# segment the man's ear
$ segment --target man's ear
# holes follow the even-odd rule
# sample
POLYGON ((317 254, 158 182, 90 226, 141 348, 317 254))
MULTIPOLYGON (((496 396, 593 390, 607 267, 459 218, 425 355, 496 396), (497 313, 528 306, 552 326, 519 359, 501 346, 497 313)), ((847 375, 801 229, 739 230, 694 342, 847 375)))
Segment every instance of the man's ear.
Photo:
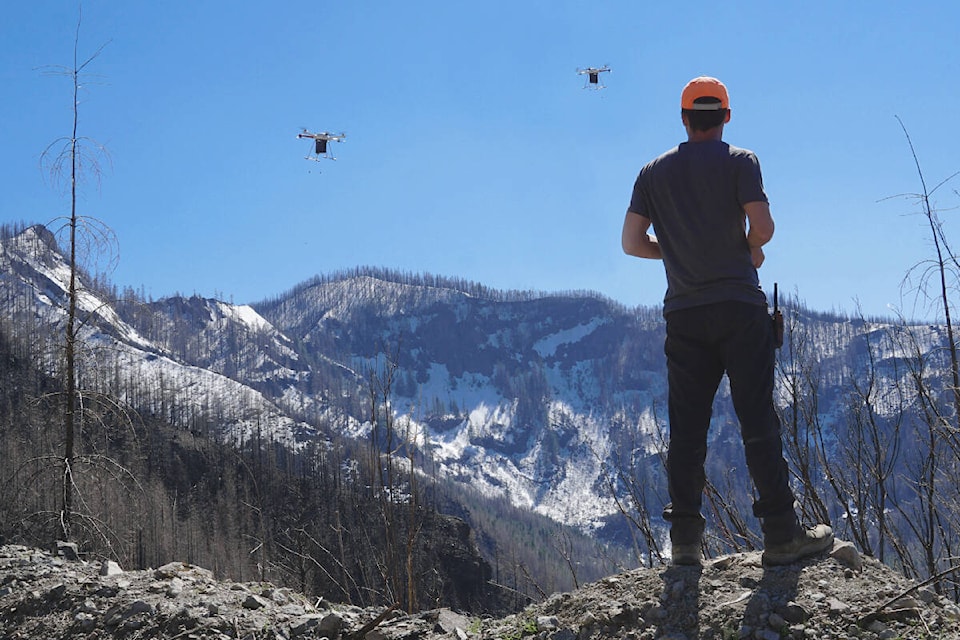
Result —
POLYGON ((729 123, 731 118, 731 113, 732 113, 730 109, 728 109, 725 117, 724 123, 729 123))

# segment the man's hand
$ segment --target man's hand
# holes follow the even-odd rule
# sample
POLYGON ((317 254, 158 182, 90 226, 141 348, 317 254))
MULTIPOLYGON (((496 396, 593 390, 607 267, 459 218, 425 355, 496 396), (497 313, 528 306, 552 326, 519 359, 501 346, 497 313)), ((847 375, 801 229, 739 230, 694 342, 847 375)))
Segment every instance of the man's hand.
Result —
POLYGON ((763 249, 760 247, 751 247, 751 256, 753 264, 755 268, 759 269, 763 263, 765 259, 765 255, 763 249))

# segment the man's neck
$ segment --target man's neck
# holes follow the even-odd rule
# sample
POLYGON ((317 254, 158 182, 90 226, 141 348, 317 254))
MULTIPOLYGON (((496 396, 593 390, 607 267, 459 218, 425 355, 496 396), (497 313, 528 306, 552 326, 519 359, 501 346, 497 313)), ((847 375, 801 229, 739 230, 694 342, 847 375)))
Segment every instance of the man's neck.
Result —
POLYGON ((722 125, 703 131, 696 131, 688 128, 688 142, 695 142, 718 141, 722 139, 723 126, 722 125))

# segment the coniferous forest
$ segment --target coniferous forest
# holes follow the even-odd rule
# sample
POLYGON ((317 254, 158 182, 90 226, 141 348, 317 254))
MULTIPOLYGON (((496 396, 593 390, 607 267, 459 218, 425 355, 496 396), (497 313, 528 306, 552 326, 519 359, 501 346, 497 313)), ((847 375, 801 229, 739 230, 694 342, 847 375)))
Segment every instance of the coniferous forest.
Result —
MULTIPOLYGON (((423 473, 417 453, 403 450, 403 434, 386 407, 390 397, 372 390, 350 404, 368 404, 370 422, 376 426, 367 438, 355 439, 322 432, 295 450, 256 427, 237 440, 225 441, 216 420, 226 412, 215 394, 187 404, 170 389, 152 386, 121 370, 99 371, 105 347, 77 341, 78 376, 76 429, 71 464, 65 469, 63 338, 55 326, 23 321, 31 314, 12 314, 0 328, 0 459, 4 460, 0 489, 0 535, 6 541, 50 547, 60 538, 75 541, 91 556, 113 558, 129 568, 155 567, 178 558, 237 580, 268 580, 336 601, 365 605, 398 603, 407 610, 443 605, 470 611, 503 611, 616 570, 626 555, 613 549, 611 556, 587 536, 551 520, 458 487, 447 486, 423 473), (586 568, 573 570, 572 559, 590 560, 586 568)), ((118 305, 143 309, 148 303, 128 298, 118 305)), ((25 228, 5 229, 4 239, 16 238, 25 228)))
MULTIPOLYGON (((646 369, 663 337, 652 314, 630 314, 623 338, 598 343, 610 360, 593 362, 594 389, 602 404, 618 402, 616 388, 639 389, 611 418, 609 437, 616 438, 595 482, 598 495, 614 496, 617 515, 591 531, 564 525, 440 474, 435 453, 413 433, 411 415, 397 409, 413 398, 436 358, 460 358, 462 372, 488 370, 490 383, 518 398, 508 432, 535 439, 544 484, 572 454, 577 435, 596 426, 582 415, 548 410, 553 393, 545 365, 511 367, 508 358, 469 355, 472 342, 448 338, 459 331, 482 336, 499 314, 516 324, 517 305, 534 305, 535 315, 563 316, 562 303, 591 314, 608 307, 586 294, 485 296, 486 303, 508 311, 479 313, 490 325, 464 326, 463 311, 438 312, 436 291, 459 291, 456 284, 379 271, 344 274, 299 286, 290 296, 312 294, 311 286, 340 287, 345 295, 326 304, 356 306, 357 327, 333 324, 326 335, 296 334, 299 341, 327 341, 340 362, 349 362, 347 352, 368 347, 382 365, 355 377, 334 375, 345 368, 316 355, 309 365, 319 375, 299 381, 323 406, 303 406, 301 433, 279 438, 275 418, 261 408, 243 428, 234 428, 241 387, 196 387, 169 370, 151 379, 121 357, 123 323, 77 335, 74 438, 67 466, 63 314, 44 315, 66 306, 67 293, 14 259, 16 242, 34 233, 44 241, 25 254, 39 264, 55 265, 63 250, 39 228, 21 226, 4 230, 3 302, 8 311, 0 328, 1 434, 0 533, 5 540, 50 547, 57 539, 75 539, 86 553, 140 568, 182 559, 235 579, 273 581, 336 601, 421 608, 439 604, 473 611, 503 611, 637 564, 655 565, 669 557, 661 519, 664 423, 658 412, 656 368, 646 369), (410 312, 422 305, 450 325, 433 323, 424 335, 405 334, 410 351, 435 350, 426 361, 394 351, 389 359, 368 335, 399 343, 387 330, 395 316, 370 311, 388 299, 397 284, 421 301, 398 306, 410 312), (356 296, 353 281, 369 288, 369 309, 356 296), (348 414, 367 426, 349 433, 342 428, 348 414), (338 413, 320 410, 340 402, 338 413)), ((786 300, 787 328, 777 372, 785 448, 804 519, 831 522, 840 537, 915 579, 951 575, 960 511, 956 498, 958 456, 953 363, 945 326, 819 314, 786 300)), ((218 371, 218 380, 253 379, 264 351, 276 362, 284 360, 263 329, 247 334, 236 325, 198 322, 212 302, 177 298, 158 302, 118 295, 106 282, 81 273, 79 290, 119 310, 141 333, 165 348, 140 353, 140 365, 163 361, 170 353, 218 371)), ((760 547, 760 537, 752 518, 735 421, 721 393, 708 466, 708 556, 760 547)), ((440 432, 469 421, 463 406, 421 398, 416 421, 440 432)), ((522 443, 477 432, 474 447, 525 455, 522 443)), ((285 296, 258 306, 265 316, 299 318, 285 296)), ((525 353, 524 338, 509 338, 504 353, 525 353)), ((270 376, 257 384, 281 395, 285 387, 270 376)), ((103 323, 103 317, 81 312, 81 327, 103 323)), ((582 344, 568 350, 576 363, 591 349, 582 344)), ((536 320, 524 319, 518 332, 536 333, 536 320)), ((940 580, 938 588, 956 597, 952 581, 940 580)))

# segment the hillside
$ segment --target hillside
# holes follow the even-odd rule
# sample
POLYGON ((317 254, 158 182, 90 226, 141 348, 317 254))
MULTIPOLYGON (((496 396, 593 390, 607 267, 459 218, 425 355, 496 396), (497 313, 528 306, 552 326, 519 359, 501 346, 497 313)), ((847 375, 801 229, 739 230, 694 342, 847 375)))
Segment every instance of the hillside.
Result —
MULTIPOLYGON (((118 534, 112 550, 140 567, 158 563, 153 553, 250 571, 257 565, 296 577, 308 565, 318 592, 354 590, 336 562, 349 555, 355 575, 381 580, 367 553, 343 543, 350 532, 373 532, 375 522, 395 522, 390 539, 349 538, 378 548, 396 576, 405 573, 395 548, 418 536, 422 505, 462 519, 470 528, 497 581, 532 597, 670 556, 661 510, 666 499, 662 458, 667 427, 663 321, 658 308, 628 308, 590 292, 503 292, 453 278, 359 268, 308 280, 271 299, 245 306, 194 296, 148 300, 80 273, 81 351, 78 373, 86 399, 106 401, 84 404, 84 454, 131 455, 130 468, 144 470, 155 488, 148 507, 133 490, 126 496, 142 513, 113 508, 118 534), (345 504, 354 520, 341 521, 345 504)), ((937 574, 955 554, 960 511, 954 497, 960 469, 945 327, 814 313, 796 301, 780 300, 787 319, 786 341, 778 356, 777 392, 786 452, 804 519, 831 522, 838 535, 914 578, 937 574)), ((48 478, 48 487, 32 496, 9 482, 10 522, 33 526, 37 512, 48 529, 57 514, 55 476, 30 466, 38 455, 57 457, 55 390, 67 294, 67 263, 50 231, 36 225, 0 233, 0 326, 18 357, 47 381, 10 394, 30 419, 10 415, 6 427, 24 436, 0 441, 11 467, 48 478)), ((714 407, 707 464, 708 556, 755 550, 760 538, 751 500, 736 417, 724 382, 714 407)), ((93 474, 85 490, 100 490, 93 474)))
POLYGON ((780 638, 960 639, 960 609, 929 587, 912 583, 871 558, 861 558, 849 543, 837 542, 830 554, 791 566, 762 570, 758 553, 733 554, 710 561, 702 569, 689 567, 643 568, 611 576, 569 592, 553 594, 543 602, 504 618, 471 618, 448 609, 435 609, 412 615, 387 608, 363 608, 318 600, 266 583, 218 582, 207 569, 176 562, 147 571, 124 571, 114 563, 63 559, 39 550, 16 546, 0 546, 0 639, 132 638, 146 640, 243 638, 250 640, 302 639, 363 640, 516 639, 534 637, 544 640, 652 640, 656 638, 675 640, 750 638, 773 640, 780 638))
MULTIPOLYGON (((403 274, 374 268, 313 278, 272 299, 246 306, 181 295, 152 302, 82 279, 83 337, 90 354, 88 379, 101 391, 182 428, 241 444, 258 433, 295 451, 330 437, 367 438, 371 434, 370 395, 390 405, 398 427, 432 475, 612 541, 629 542, 620 503, 630 500, 630 480, 648 485, 645 507, 655 511, 665 494, 658 456, 665 431, 666 396, 663 321, 657 308, 630 309, 588 292, 501 292, 456 279, 403 274)), ((912 327, 907 345, 896 323, 825 316, 784 302, 790 324, 777 392, 785 415, 799 416, 799 429, 824 429, 827 444, 843 438, 858 381, 871 378, 881 392, 869 401, 878 418, 887 421, 915 406, 917 393, 901 394, 898 406, 889 398, 893 390, 913 386, 912 348, 928 369, 918 374, 935 379, 944 369, 942 327, 912 327)), ((51 235, 38 226, 8 236, 0 250, 0 308, 7 314, 13 334, 55 329, 64 314, 66 264, 51 235)), ((713 412, 710 477, 724 481, 732 468, 737 480, 746 481, 728 387, 723 384, 713 412)))

